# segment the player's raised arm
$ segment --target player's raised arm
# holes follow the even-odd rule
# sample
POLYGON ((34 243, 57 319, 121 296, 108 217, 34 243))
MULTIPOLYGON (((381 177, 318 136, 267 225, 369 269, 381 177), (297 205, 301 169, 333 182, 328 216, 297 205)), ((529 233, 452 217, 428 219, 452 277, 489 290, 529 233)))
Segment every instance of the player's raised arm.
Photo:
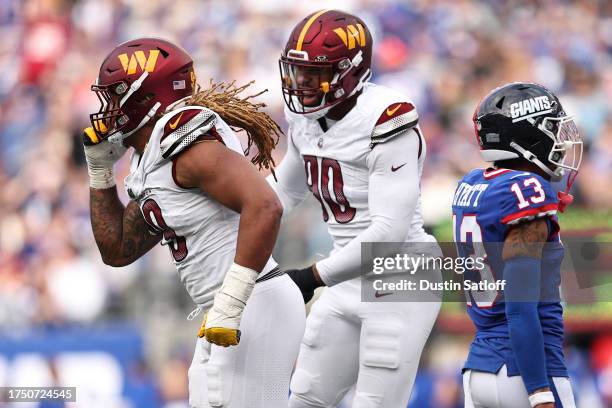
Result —
POLYGON ((221 143, 213 141, 205 141, 194 145, 178 157, 176 164, 176 176, 181 185, 188 187, 197 187, 209 196, 225 206, 241 214, 236 250, 235 263, 258 272, 262 270, 271 255, 279 229, 282 208, 274 192, 251 163, 242 156, 226 147, 221 143))
MULTIPOLYGON (((550 401, 552 397, 547 376, 544 342, 538 310, 538 300, 540 296, 541 276, 541 264, 542 250, 549 233, 548 221, 544 218, 518 224, 510 229, 505 240, 502 254, 505 264, 503 275, 506 282, 505 290, 506 298, 505 308, 511 345, 523 381, 531 399, 535 401, 542 397, 547 397, 541 401, 550 401)), ((553 407, 553 403, 543 403, 536 406, 543 408, 553 407)))
POLYGON ((113 266, 124 266, 133 262, 149 250, 160 241, 161 236, 152 234, 149 229, 140 211, 138 204, 132 201, 125 208, 119 199, 116 188, 113 172, 113 166, 122 156, 126 150, 122 145, 113 144, 106 140, 99 142, 92 128, 86 128, 84 135, 84 149, 87 162, 90 182, 90 210, 91 224, 95 239, 104 263, 113 266))

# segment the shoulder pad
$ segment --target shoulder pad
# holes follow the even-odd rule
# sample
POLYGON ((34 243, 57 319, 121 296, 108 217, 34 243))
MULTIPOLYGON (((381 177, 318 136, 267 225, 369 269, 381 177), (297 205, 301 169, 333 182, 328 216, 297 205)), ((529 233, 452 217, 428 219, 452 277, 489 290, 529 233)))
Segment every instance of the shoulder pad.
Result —
POLYGON ((511 225, 541 217, 553 216, 557 213, 558 201, 557 195, 549 182, 540 176, 533 173, 521 171, 510 171, 506 172, 498 170, 497 172, 484 172, 485 179, 491 180, 487 195, 487 200, 495 204, 495 210, 499 215, 502 224, 511 225))
POLYGON ((416 109, 412 103, 408 102, 400 102, 389 105, 382 113, 375 124, 372 132, 371 139, 372 145, 383 143, 391 139, 417 125, 418 121, 418 115, 416 109))
POLYGON ((165 124, 163 129, 163 133, 160 140, 160 147, 163 159, 167 159, 177 154, 183 150, 197 139, 213 130, 216 123, 216 116, 211 110, 194 108, 192 109, 184 109, 173 114, 165 124))

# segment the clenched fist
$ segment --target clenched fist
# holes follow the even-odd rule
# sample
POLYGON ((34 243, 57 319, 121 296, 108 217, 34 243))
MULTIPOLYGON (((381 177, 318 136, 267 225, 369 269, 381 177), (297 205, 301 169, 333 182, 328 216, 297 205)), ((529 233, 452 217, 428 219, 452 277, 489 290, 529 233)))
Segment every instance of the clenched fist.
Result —
MULTIPOLYGON (((92 127, 84 128, 83 139, 84 151, 87 163, 90 182, 90 187, 97 189, 104 189, 113 187, 115 184, 113 169, 114 164, 121 158, 127 149, 123 145, 110 143, 106 140, 100 140, 92 127)), ((105 126, 99 122, 100 130, 105 131, 105 126)))
POLYGON ((222 287, 215 296, 213 305, 205 317, 199 333, 199 337, 205 337, 208 342, 225 347, 238 344, 240 340, 240 332, 239 328, 242 315, 244 309, 247 301, 253 291, 258 272, 234 263, 226 275, 222 287))

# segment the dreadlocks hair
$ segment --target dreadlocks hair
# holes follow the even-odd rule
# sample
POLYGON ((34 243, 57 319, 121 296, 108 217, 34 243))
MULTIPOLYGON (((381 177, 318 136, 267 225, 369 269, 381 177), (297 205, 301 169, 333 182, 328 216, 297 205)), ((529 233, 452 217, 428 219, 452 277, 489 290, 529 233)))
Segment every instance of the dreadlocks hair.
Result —
POLYGON ((251 86, 255 81, 239 86, 235 85, 236 81, 216 83, 211 78, 210 86, 202 91, 199 84, 186 104, 206 107, 214 111, 235 131, 244 130, 248 137, 247 147, 244 153, 248 155, 253 144, 257 147, 258 153, 250 160, 260 168, 270 169, 273 175, 275 163, 272 157, 272 151, 278 143, 280 135, 283 133, 279 125, 266 113, 260 109, 265 107, 265 103, 255 103, 250 100, 265 93, 268 89, 242 98, 241 93, 251 86))

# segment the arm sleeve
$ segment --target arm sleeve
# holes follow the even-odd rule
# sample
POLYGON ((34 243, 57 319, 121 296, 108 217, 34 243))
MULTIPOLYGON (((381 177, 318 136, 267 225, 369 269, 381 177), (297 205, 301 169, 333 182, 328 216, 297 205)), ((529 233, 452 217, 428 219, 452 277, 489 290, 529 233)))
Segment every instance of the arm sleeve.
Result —
POLYGON ((541 260, 527 257, 516 257, 506 261, 504 269, 504 277, 506 284, 504 289, 505 301, 505 311, 508 323, 508 328, 511 346, 523 381, 528 392, 531 393, 540 388, 548 387, 544 342, 538 310, 538 299, 540 295, 541 260))
POLYGON ((275 169, 277 180, 275 180, 273 175, 269 175, 266 179, 279 198, 283 207, 283 217, 292 211, 292 209, 303 201, 307 195, 308 189, 303 162, 296 147, 293 142, 291 137, 288 137, 288 142, 287 151, 279 167, 275 169))
POLYGON ((344 247, 316 264, 317 269, 321 278, 326 285, 330 286, 359 276, 361 267, 361 242, 393 242, 404 241, 409 230, 420 192, 419 183, 418 156, 420 141, 419 134, 413 129, 409 129, 399 136, 375 146, 367 158, 367 163, 369 170, 369 181, 368 204, 371 220, 371 224, 344 247))

